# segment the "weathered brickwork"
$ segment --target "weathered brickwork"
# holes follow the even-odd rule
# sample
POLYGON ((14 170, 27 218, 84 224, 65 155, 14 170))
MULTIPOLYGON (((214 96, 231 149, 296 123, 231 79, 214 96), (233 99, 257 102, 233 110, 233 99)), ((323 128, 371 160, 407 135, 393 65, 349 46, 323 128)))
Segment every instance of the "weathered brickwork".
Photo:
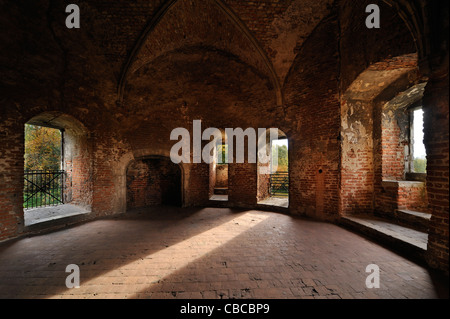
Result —
POLYGON ((447 69, 441 70, 435 75, 438 78, 432 77, 425 91, 424 101, 425 109, 425 143, 427 150, 428 165, 427 166, 427 189, 429 205, 429 211, 432 215, 430 227, 428 248, 429 252, 429 262, 434 266, 439 268, 448 267, 449 255, 449 138, 449 134, 448 130, 449 124, 449 120, 448 65, 447 69))
POLYGON ((285 84, 286 108, 285 132, 290 140, 290 149, 289 153, 291 174, 290 179, 290 206, 292 212, 316 216, 320 218, 336 218, 338 209, 339 149, 339 126, 338 71, 338 58, 335 53, 338 47, 337 38, 337 16, 333 15, 325 20, 311 35, 298 55, 285 84), (315 76, 321 73, 323 69, 327 69, 327 76, 315 76), (319 48, 319 43, 327 43, 326 47, 319 48), (321 55, 316 53, 321 49, 321 55))
POLYGON ((378 214, 383 216, 392 217, 397 210, 408 210, 420 212, 428 212, 426 185, 422 182, 400 181, 384 181, 381 186, 381 190, 377 190, 374 210, 378 214))
POLYGON ((132 162, 127 169, 127 209, 148 207, 155 206, 164 205, 181 206, 182 201, 181 194, 181 172, 179 168, 168 159, 148 159, 132 162))
POLYGON ((258 171, 257 176, 257 187, 258 185, 257 192, 257 201, 260 201, 265 199, 269 197, 270 196, 269 192, 270 188, 270 174, 268 173, 270 168, 270 163, 265 164, 261 163, 258 161, 257 167, 258 171))
MULTIPOLYGON (((367 30, 365 7, 374 1, 333 0, 269 0, 133 1, 79 0, 82 29, 66 29, 65 1, 35 0, 28 3, 0 0, 0 73, 0 241, 24 235, 23 190, 24 125, 32 121, 66 130, 64 168, 67 172, 65 194, 67 201, 88 208, 98 217, 126 213, 127 209, 163 203, 161 192, 149 186, 169 165, 156 169, 145 160, 154 157, 169 159, 173 144, 169 137, 174 128, 185 128, 193 135, 193 120, 202 120, 202 128, 280 128, 289 138, 289 212, 335 222, 345 214, 388 212, 400 208, 416 209, 432 213, 427 258, 430 265, 448 272, 448 153, 448 40, 448 19, 436 13, 445 11, 445 2, 418 0, 412 4, 404 0, 379 1, 382 28, 367 30), (425 110, 425 142, 428 158, 428 169, 425 184, 386 185, 385 180, 398 182, 406 179, 408 132, 404 108, 420 100, 425 110)), ((208 206, 216 184, 222 187, 220 170, 209 164, 186 163, 179 166, 176 180, 167 179, 167 188, 179 185, 181 206, 208 206)), ((268 196, 268 176, 258 176, 258 163, 228 164, 228 207, 258 208, 258 201, 268 196)))

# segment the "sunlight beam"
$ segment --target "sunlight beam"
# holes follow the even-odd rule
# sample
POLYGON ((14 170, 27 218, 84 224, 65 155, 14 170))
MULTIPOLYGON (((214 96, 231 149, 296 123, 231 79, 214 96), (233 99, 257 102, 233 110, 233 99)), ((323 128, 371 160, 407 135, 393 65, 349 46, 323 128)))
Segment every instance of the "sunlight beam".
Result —
MULTIPOLYGON (((75 297, 80 296, 88 297, 96 292, 98 297, 102 296, 103 287, 109 286, 118 288, 117 290, 109 289, 110 293, 115 294, 119 298, 137 292, 134 284, 127 281, 130 278, 140 278, 140 287, 144 286, 149 287, 175 272, 180 270, 218 248, 229 242, 238 236, 266 220, 269 216, 259 212, 254 211, 250 211, 230 221, 157 252, 149 255, 100 275, 85 282, 81 279, 80 288, 74 289, 69 289, 65 292, 54 296, 51 298, 63 298, 67 296, 75 297)), ((83 270, 81 267, 81 278, 83 275, 83 270)))

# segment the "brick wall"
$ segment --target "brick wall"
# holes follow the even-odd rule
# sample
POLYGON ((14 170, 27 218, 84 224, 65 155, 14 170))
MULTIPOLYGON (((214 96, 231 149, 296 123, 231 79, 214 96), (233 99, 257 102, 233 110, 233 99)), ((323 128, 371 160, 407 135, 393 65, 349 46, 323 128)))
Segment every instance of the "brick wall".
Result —
POLYGON ((349 213, 368 213, 373 211, 374 178, 375 174, 374 170, 373 137, 373 104, 369 102, 347 100, 342 104, 342 147, 341 170, 341 211, 349 213))
POLYGON ((401 129, 400 129, 394 116, 389 117, 384 114, 383 118, 390 118, 391 120, 387 121, 383 121, 382 128, 382 155, 381 159, 382 163, 382 175, 384 179, 402 180, 405 176, 405 154, 405 147, 408 147, 409 141, 402 139, 401 129))
POLYGON ((181 172, 179 168, 169 160, 155 159, 148 159, 131 162, 127 170, 127 209, 147 207, 163 205, 176 206, 181 206, 182 202, 181 187, 181 172))
POLYGON ((23 210, 23 177, 24 163, 23 159, 24 141, 24 132, 20 124, 14 121, 4 122, 0 129, 1 140, 0 147, 0 241, 17 236, 21 231, 24 225, 23 210))
POLYGON ((376 4, 379 5, 381 14, 380 29, 367 29, 365 22, 367 15, 365 8, 374 1, 368 0, 356 1, 348 0, 341 0, 338 5, 339 9, 341 40, 340 45, 341 67, 341 91, 344 93, 354 80, 365 70, 371 65, 390 58, 400 56, 411 53, 417 52, 416 46, 409 30, 403 21, 395 10, 383 1, 377 1, 376 4))
POLYGON ((216 183, 216 187, 228 187, 228 165, 218 165, 216 171, 216 178, 217 176, 216 183))
POLYGON ((184 206, 207 206, 209 202, 209 164, 190 164, 185 166, 185 180, 184 187, 185 195, 184 206))
POLYGON ((339 60, 336 54, 338 47, 338 24, 336 16, 332 15, 324 20, 305 42, 298 54, 285 83, 286 114, 281 129, 289 136, 290 186, 290 209, 292 213, 310 215, 319 218, 332 219, 336 217, 338 212, 339 146, 340 107, 338 96, 338 72, 339 60), (318 44, 327 43, 325 47, 318 44))
POLYGON ((71 130, 66 130, 64 133, 64 169, 66 173, 65 185, 65 203, 68 203, 85 207, 90 208, 92 204, 92 183, 93 179, 92 172, 92 145, 89 141, 87 134, 76 134, 71 130))
MULTIPOLYGON (((371 66, 354 81, 344 94, 342 101, 342 148, 341 161, 342 165, 341 178, 341 213, 346 214, 372 213, 375 209, 392 206, 398 199, 397 192, 386 192, 381 183, 385 180, 405 180, 405 160, 408 154, 409 136, 409 117, 407 108, 421 99, 424 84, 415 84, 419 79, 417 68, 417 56, 408 54, 377 63, 371 66)), ((422 207, 427 206, 424 200, 422 207)), ((391 213, 395 212, 394 208, 391 213)))
POLYGON ((427 157, 428 161, 427 170, 427 189, 429 204, 429 211, 432 215, 430 226, 428 246, 428 259, 430 264, 434 267, 444 270, 448 275, 449 255, 449 134, 448 130, 449 124, 449 86, 448 67, 443 73, 439 73, 433 76, 426 88, 424 98, 425 144, 427 151, 427 157))
POLYGON ((399 209, 423 212, 427 212, 428 208, 427 201, 426 187, 425 183, 420 182, 402 181, 382 181, 381 190, 378 191, 376 195, 375 206, 374 208, 376 213, 388 217, 393 217, 395 212, 399 209))
POLYGON ((229 164, 229 202, 231 206, 247 208, 254 207, 256 206, 257 185, 256 164, 243 163, 239 164, 238 163, 229 164))
POLYGON ((257 201, 260 201, 265 199, 269 197, 270 195, 270 174, 266 174, 265 172, 270 172, 270 163, 265 164, 261 163, 258 160, 257 169, 258 169, 257 176, 257 201))

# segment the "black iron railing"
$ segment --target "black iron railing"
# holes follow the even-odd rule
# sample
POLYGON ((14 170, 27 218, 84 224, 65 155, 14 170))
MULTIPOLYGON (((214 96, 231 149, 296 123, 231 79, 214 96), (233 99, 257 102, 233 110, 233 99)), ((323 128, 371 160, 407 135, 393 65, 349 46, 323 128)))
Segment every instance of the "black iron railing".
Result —
POLYGON ((28 209, 33 208, 59 205, 64 203, 64 171, 51 171, 29 170, 24 172, 24 208, 28 209))
POLYGON ((270 195, 273 196, 288 196, 289 194, 289 176, 288 172, 278 172, 270 175, 270 195))

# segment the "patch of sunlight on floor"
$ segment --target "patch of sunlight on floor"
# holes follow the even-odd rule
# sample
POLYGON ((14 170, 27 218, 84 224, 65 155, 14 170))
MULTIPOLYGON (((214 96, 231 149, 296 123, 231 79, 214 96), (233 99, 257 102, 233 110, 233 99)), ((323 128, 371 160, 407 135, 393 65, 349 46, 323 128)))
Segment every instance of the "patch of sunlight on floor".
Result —
MULTIPOLYGON (((270 216, 263 213, 255 211, 250 211, 230 221, 162 250, 112 270, 85 282, 81 281, 80 288, 77 288, 76 294, 83 294, 89 291, 89 287, 94 287, 98 285, 113 285, 120 278, 142 276, 146 278, 146 285, 150 286, 157 283, 160 280, 185 267, 196 260, 203 257, 209 253, 229 242, 241 234, 256 226, 268 218, 270 216)), ((123 288, 130 289, 129 293, 134 293, 132 284, 123 288)), ((69 290, 66 294, 72 294, 75 292, 69 290)), ((53 296, 56 298, 66 293, 64 293, 53 296)))

